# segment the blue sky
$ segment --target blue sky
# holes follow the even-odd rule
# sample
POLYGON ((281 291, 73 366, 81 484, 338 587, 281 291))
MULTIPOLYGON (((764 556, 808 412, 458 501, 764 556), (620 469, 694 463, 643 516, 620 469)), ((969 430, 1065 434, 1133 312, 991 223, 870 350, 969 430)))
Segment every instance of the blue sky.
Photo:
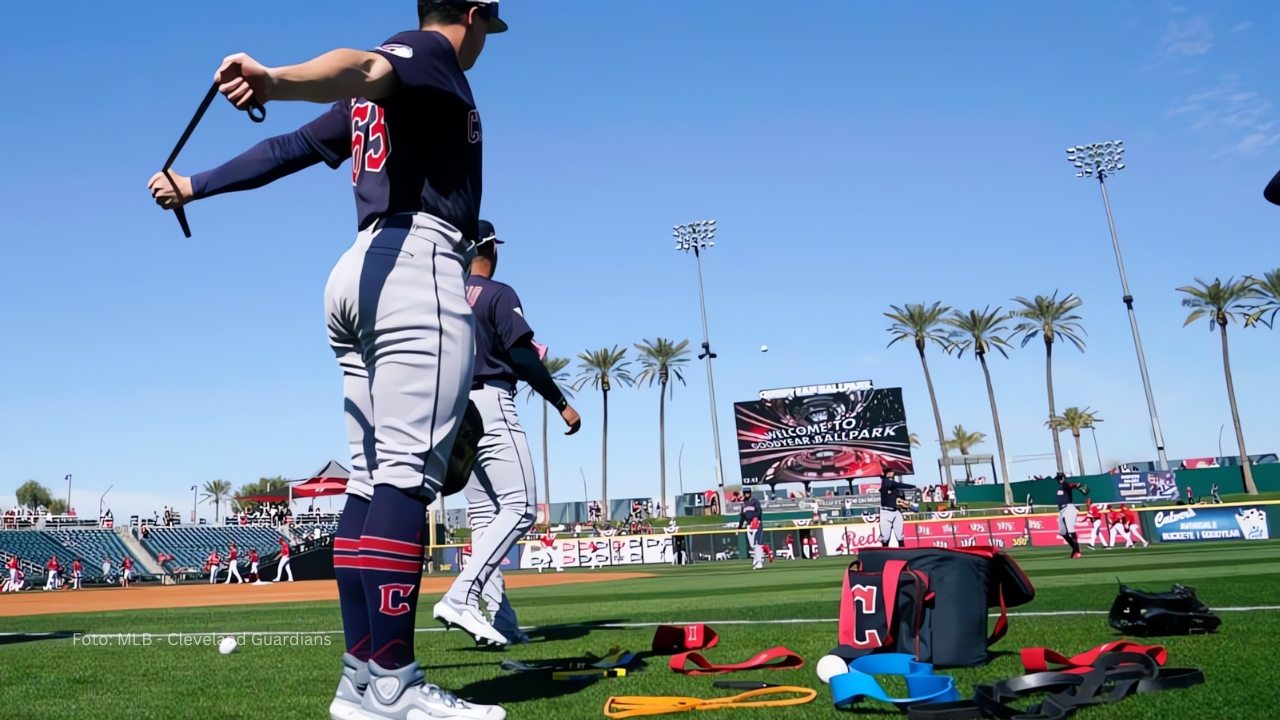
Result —
MULTIPOLYGON (((1271 4, 1040 3, 1028 4, 875 3, 814 0, 789 11, 777 2, 622 3, 514 0, 503 4, 513 32, 493 38, 471 79, 486 124, 486 215, 507 239, 499 277, 518 288, 539 338, 559 355, 661 335, 700 341, 693 261, 672 250, 671 225, 714 216, 722 232, 704 264, 727 476, 737 469, 731 404, 771 387, 860 379, 904 389, 910 426, 928 443, 915 454, 918 468, 933 468, 935 432, 918 362, 908 347, 885 348, 887 305, 938 299, 963 309, 1056 290, 1081 295, 1088 350, 1057 353, 1058 407, 1091 405, 1105 420, 1098 433, 1104 463, 1154 457, 1139 378, 1096 183, 1075 179, 1062 151, 1070 144, 1124 138, 1130 167, 1109 183, 1170 457, 1200 457, 1233 447, 1218 343, 1203 325, 1184 329, 1176 288, 1194 278, 1258 273, 1275 266, 1280 211, 1261 200, 1261 189, 1280 164, 1280 132, 1271 67, 1280 18, 1271 4)), ((73 506, 91 513, 104 490, 117 515, 191 503, 190 485, 218 477, 240 484, 264 475, 305 476, 332 457, 346 461, 338 373, 325 343, 321 298, 327 272, 354 235, 347 171, 317 167, 257 192, 217 198, 191 206, 192 241, 152 204, 143 185, 164 160, 224 54, 246 50, 269 64, 296 62, 337 46, 371 47, 414 22, 413 3, 314 1, 304 11, 285 3, 24 4, 10 10, 0 40, 12 59, 0 71, 11 102, 0 120, 11 170, 0 179, 5 239, 0 274, 13 341, 5 357, 0 506, 30 477, 64 493, 63 475, 74 473, 73 506)), ((646 388, 611 397, 610 483, 614 497, 657 493, 657 394, 646 388)), ((1048 452, 1041 347, 991 361, 1009 453, 1015 457, 1048 452)), ((1250 452, 1277 451, 1275 332, 1232 329, 1233 362, 1250 452)), ((669 484, 676 491, 680 447, 685 489, 710 488, 714 475, 704 370, 695 364, 668 409, 669 484)), ((206 169, 268 135, 291 131, 322 108, 276 104, 259 127, 219 103, 207 116, 176 167, 183 173, 206 169)), ((552 438, 552 500, 582 499, 581 467, 595 495, 599 470, 599 395, 578 398, 585 426, 579 436, 552 438)), ((931 356, 944 422, 990 433, 990 414, 976 363, 931 356)), ((539 457, 537 407, 528 404, 523 416, 539 457)), ((1015 477, 1051 470, 1050 462, 1015 464, 1015 477)))

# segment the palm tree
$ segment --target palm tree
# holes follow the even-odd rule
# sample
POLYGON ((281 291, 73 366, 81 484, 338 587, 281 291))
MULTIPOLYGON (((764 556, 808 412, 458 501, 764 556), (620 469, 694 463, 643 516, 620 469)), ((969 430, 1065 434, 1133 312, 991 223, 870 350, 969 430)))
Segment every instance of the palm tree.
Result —
POLYGON ((677 379, 682 385, 686 383, 683 375, 684 367, 688 361, 687 340, 683 340, 676 344, 666 338, 658 337, 654 342, 647 341, 634 345, 641 354, 640 359, 643 370, 635 377, 638 383, 648 383, 651 387, 656 381, 660 388, 660 406, 659 410, 660 432, 659 442, 660 458, 660 477, 659 516, 663 516, 666 499, 665 464, 665 403, 669 387, 672 392, 674 387, 669 384, 671 378, 677 379))
POLYGON ((883 314, 894 322, 887 330, 894 336, 888 346, 905 339, 912 340, 918 352, 924 373, 933 411, 942 454, 945 480, 948 486, 953 486, 944 431, 939 409, 925 354, 925 349, 928 342, 932 342, 946 350, 950 345, 947 335, 941 328, 942 318, 951 308, 936 302, 927 308, 924 304, 908 304, 903 307, 891 306, 892 312, 883 314))
POLYGON ((626 386, 633 385, 633 379, 628 369, 630 362, 624 360, 626 350, 615 346, 611 349, 606 348, 579 353, 579 376, 573 387, 576 391, 589 384, 602 392, 603 407, 602 420, 602 452, 601 507, 605 519, 609 519, 609 511, 607 489, 608 394, 614 381, 626 386))
MULTIPOLYGON (((1052 354, 1054 341, 1059 337, 1066 340, 1083 353, 1085 340, 1080 336, 1086 334, 1078 316, 1072 312, 1082 305, 1082 300, 1070 293, 1059 301, 1056 290, 1052 296, 1036 295, 1033 301, 1019 296, 1012 300, 1023 307, 1012 314, 1023 319, 1013 329, 1013 333, 1024 336, 1021 344, 1024 348, 1036 336, 1042 336, 1046 350, 1046 379, 1049 409, 1048 416, 1050 420, 1055 416, 1052 370, 1052 354)), ((1055 429, 1052 434, 1057 470, 1063 472, 1063 461, 1058 433, 1055 429)))
POLYGON ((980 364, 986 385, 996 438, 1004 489, 1006 507, 1013 504, 1013 498, 1008 464, 992 381, 985 358, 989 350, 994 349, 1008 359, 1007 349, 1011 347, 1007 340, 1007 330, 1004 324, 1009 316, 999 307, 992 311, 988 306, 981 311, 971 310, 967 313, 956 311, 943 321, 956 330, 953 345, 959 358, 970 348, 980 364))
MULTIPOLYGON (((564 371, 571 361, 567 358, 563 358, 546 356, 542 358, 542 362, 552 379, 566 396, 572 397, 572 392, 565 386, 569 379, 568 373, 564 371)), ((542 438, 544 461, 544 500, 550 513, 549 451, 548 432, 548 412, 549 404, 545 400, 542 404, 542 438)), ((527 397, 531 398, 539 397, 536 392, 531 386, 527 386, 526 391, 527 397)), ((550 516, 546 519, 550 523, 550 516)))
POLYGON ((213 504, 215 508, 215 524, 219 519, 219 508, 220 504, 228 500, 231 494, 232 486, 230 482, 222 480, 212 480, 206 482, 203 487, 203 492, 202 499, 209 503, 213 504))
POLYGON ((1224 283, 1217 277, 1211 285, 1197 278, 1197 286, 1184 286, 1176 289, 1186 295, 1182 301, 1182 305, 1193 309, 1184 323, 1184 327, 1203 317, 1209 317, 1211 331, 1216 327, 1220 334, 1227 391, 1242 465, 1245 490, 1247 494, 1257 494, 1257 488, 1254 482, 1237 406, 1229 357, 1227 334, 1227 324, 1235 320, 1237 314, 1245 315, 1247 323, 1249 308, 1245 303, 1255 296, 1254 280, 1248 278, 1238 281, 1231 277, 1224 283))
MULTIPOLYGON (((946 440, 945 444, 948 449, 956 449, 964 456, 968 456, 971 449, 985 440, 986 436, 981 432, 967 432, 962 425, 958 424, 953 427, 953 434, 951 438, 946 440)), ((967 481, 972 482, 970 467, 966 461, 965 468, 967 481)))
POLYGON ((1082 430, 1090 428, 1103 420, 1087 407, 1082 409, 1075 407, 1066 408, 1062 415, 1053 417, 1047 423, 1049 427, 1057 432, 1069 430, 1073 436, 1076 446, 1079 471, 1080 475, 1086 475, 1082 447, 1081 434, 1082 430))
POLYGON ((1273 328, 1277 316, 1280 312, 1280 268, 1265 273, 1262 278, 1249 278, 1253 283, 1251 298, 1255 301, 1249 308, 1251 312, 1245 322, 1246 327, 1255 326, 1259 321, 1269 328, 1273 328))

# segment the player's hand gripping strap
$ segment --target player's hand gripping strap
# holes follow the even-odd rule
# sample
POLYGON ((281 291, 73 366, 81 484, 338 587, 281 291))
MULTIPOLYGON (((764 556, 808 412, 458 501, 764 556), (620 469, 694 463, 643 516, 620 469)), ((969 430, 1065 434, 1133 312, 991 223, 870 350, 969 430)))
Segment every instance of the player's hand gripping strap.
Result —
POLYGON ((653 653, 661 655, 668 655, 688 651, 706 649, 714 647, 718 644, 718 634, 711 628, 702 623, 684 626, 675 626, 667 625, 659 626, 656 630, 652 645, 653 653))
POLYGON ((799 655, 784 647, 774 647, 761 652, 741 663, 721 665, 713 664, 698 652, 684 652, 672 656, 669 661, 670 670, 680 674, 697 675, 707 675, 749 670, 782 669, 796 669, 804 666, 804 661, 799 655))
POLYGON ((817 691, 809 688, 790 686, 776 686, 769 685, 728 697, 708 699, 685 697, 643 696, 610 697, 604 705, 604 716, 617 719, 699 711, 781 707, 807 704, 816 698, 817 691), (762 699, 788 695, 793 696, 774 699, 762 699))
POLYGON ((861 656, 849 663, 849 672, 831 677, 830 684, 835 707, 845 708, 867 698, 902 706, 914 703, 949 702, 959 700, 953 677, 935 674, 932 664, 917 661, 913 656, 899 653, 885 653, 861 656), (876 675, 900 675, 906 680, 908 697, 896 698, 886 693, 875 678, 876 675))

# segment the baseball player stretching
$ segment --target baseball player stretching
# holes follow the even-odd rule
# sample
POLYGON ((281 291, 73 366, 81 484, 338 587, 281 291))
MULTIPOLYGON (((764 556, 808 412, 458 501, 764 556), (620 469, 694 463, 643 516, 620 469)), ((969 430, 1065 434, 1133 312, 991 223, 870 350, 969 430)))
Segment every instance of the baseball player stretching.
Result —
POLYGON ((897 471, 891 468, 884 471, 881 479, 879 492, 880 496, 879 523, 880 540, 883 547, 889 547, 891 539, 896 538, 899 547, 904 546, 904 522, 901 508, 906 502, 901 491, 915 487, 897 479, 897 471))
POLYGON ((18 578, 20 567, 19 557, 15 554, 10 557, 7 563, 8 575, 8 579, 6 587, 8 591, 17 592, 19 587, 18 578))
MULTIPOLYGON (((1104 519, 1104 512, 1101 506, 1095 505, 1092 500, 1087 498, 1086 501, 1086 513, 1089 519, 1091 531, 1089 547, 1094 550, 1096 542, 1100 539, 1100 533, 1105 530, 1104 519)), ((1102 533, 1101 538, 1104 547, 1108 546, 1106 535, 1102 533)))
POLYGON ((526 637, 519 629, 514 612, 506 601, 500 563, 507 553, 530 528, 536 517, 536 483, 528 442, 515 409, 516 381, 524 381, 560 412, 570 435, 578 431, 581 419, 543 365, 518 296, 511 287, 492 279, 498 264, 498 245, 502 244, 491 222, 480 220, 478 244, 466 284, 466 298, 475 319, 475 372, 468 399, 478 411, 484 428, 476 446, 475 466, 463 492, 468 504, 468 518, 472 533, 473 555, 433 611, 434 618, 449 626, 462 627, 479 642, 501 646, 526 637), (495 618, 491 625, 478 608, 482 596, 495 618))
POLYGON ((758 499, 754 498, 750 488, 744 488, 743 493, 744 501, 740 513, 738 529, 747 528, 747 537, 748 545, 752 555, 752 569, 757 570, 763 569, 763 553, 762 508, 758 499))
POLYGON ((562 562, 558 554, 554 552, 555 544, 555 534, 548 529, 545 534, 541 535, 532 547, 540 553, 541 559, 538 568, 539 574, 547 567, 552 567, 558 572, 563 572, 562 562))
POLYGON ((1132 540, 1136 539, 1142 542, 1143 546, 1146 547, 1150 544, 1141 533, 1141 525, 1138 513, 1126 504, 1122 503, 1120 507, 1126 528, 1129 541, 1127 547, 1132 547, 1132 540))
MULTIPOLYGON (((1058 509, 1058 527, 1059 533, 1069 545, 1072 551, 1070 558, 1075 559, 1081 557, 1080 548, 1076 534, 1076 524, 1079 512, 1074 502, 1073 495, 1073 490, 1079 490, 1088 497, 1088 488, 1078 483, 1068 481, 1064 473, 1059 472, 1056 476, 1058 487, 1056 494, 1058 509)), ((1114 533, 1111 540, 1114 546, 1114 533)))
POLYGON ((1113 506, 1108 509, 1107 515, 1107 519, 1110 530, 1110 545, 1112 548, 1116 547, 1117 539, 1123 539, 1126 543, 1127 548, 1133 546, 1132 540, 1129 535, 1126 525, 1124 512, 1120 506, 1113 506))
POLYGON ((482 52, 487 33, 506 31, 495 0, 418 0, 418 29, 395 35, 374 51, 335 50, 300 65, 268 68, 242 53, 226 59, 216 75, 221 93, 240 110, 279 99, 335 103, 327 112, 294 133, 272 138, 214 170, 189 178, 156 174, 149 185, 160 206, 173 209, 193 199, 260 186, 323 161, 335 169, 350 157, 359 231, 353 246, 338 260, 324 292, 329 342, 342 369, 344 405, 352 463, 347 500, 334 541, 334 561, 347 650, 330 714, 335 719, 420 717, 500 720, 506 713, 500 707, 470 704, 427 683, 413 652, 426 529, 426 509, 440 492, 473 371, 473 327, 463 282, 477 232, 482 189, 482 125, 466 75, 482 52))
POLYGON ((121 561, 121 586, 124 588, 128 588, 132 580, 133 570, 133 559, 126 555, 121 561))
POLYGON ((60 564, 55 554, 46 564, 47 574, 46 584, 43 590, 57 590, 59 587, 60 564))
POLYGON ((228 573, 224 584, 230 584, 233 576, 238 584, 244 582, 238 569, 238 549, 233 541, 229 543, 228 554, 228 573))

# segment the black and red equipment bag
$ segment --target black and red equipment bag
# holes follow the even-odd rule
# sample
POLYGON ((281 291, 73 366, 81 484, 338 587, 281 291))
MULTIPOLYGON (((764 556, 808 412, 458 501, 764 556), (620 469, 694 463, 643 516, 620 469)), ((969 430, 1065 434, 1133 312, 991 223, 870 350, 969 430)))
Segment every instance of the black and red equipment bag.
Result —
POLYGON ((911 654, 920 661, 944 667, 978 666, 988 660, 988 648, 1006 634, 1008 623, 1006 609, 1026 604, 1034 598, 1034 587, 1015 561, 998 549, 986 546, 955 549, 929 548, 866 548, 845 573, 840 605, 838 647, 833 653, 849 659, 874 652, 894 652, 911 654), (993 628, 988 632, 988 607, 1001 609, 993 628))

